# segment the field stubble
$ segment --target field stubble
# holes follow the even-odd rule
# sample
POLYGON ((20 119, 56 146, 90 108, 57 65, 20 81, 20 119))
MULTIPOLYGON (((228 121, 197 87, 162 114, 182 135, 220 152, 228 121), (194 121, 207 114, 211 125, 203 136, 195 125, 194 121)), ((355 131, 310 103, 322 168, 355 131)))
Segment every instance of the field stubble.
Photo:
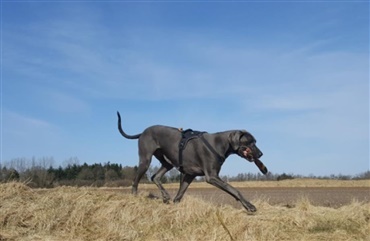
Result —
POLYGON ((180 204, 163 204, 161 200, 148 198, 148 191, 142 191, 137 197, 123 192, 113 192, 105 189, 89 188, 62 187, 40 191, 36 191, 21 183, 0 184, 0 240, 224 240, 368 240, 370 219, 370 203, 354 201, 338 208, 334 208, 312 205, 308 199, 303 197, 296 201, 295 205, 290 207, 278 205, 272 205, 262 198, 253 201, 259 211, 255 214, 251 215, 241 208, 237 209, 229 205, 217 205, 191 195, 186 195, 180 204))

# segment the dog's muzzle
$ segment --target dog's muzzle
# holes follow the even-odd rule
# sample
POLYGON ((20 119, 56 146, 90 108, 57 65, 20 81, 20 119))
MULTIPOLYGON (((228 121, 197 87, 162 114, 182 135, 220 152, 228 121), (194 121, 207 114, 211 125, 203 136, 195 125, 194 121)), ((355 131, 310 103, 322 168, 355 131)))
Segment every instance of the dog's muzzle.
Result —
POLYGON ((252 162, 259 159, 263 154, 257 147, 255 144, 251 144, 247 146, 241 146, 239 149, 238 154, 242 157, 243 157, 249 161, 252 162))

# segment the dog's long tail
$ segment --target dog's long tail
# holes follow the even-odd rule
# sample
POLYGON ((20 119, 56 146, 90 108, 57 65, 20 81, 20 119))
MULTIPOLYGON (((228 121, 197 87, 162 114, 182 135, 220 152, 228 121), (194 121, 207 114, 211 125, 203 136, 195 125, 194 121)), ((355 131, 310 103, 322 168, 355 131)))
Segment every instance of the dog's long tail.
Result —
POLYGON ((138 139, 141 135, 142 134, 133 135, 129 135, 124 132, 121 125, 121 117, 119 112, 117 110, 118 122, 118 129, 122 136, 128 139, 138 139))

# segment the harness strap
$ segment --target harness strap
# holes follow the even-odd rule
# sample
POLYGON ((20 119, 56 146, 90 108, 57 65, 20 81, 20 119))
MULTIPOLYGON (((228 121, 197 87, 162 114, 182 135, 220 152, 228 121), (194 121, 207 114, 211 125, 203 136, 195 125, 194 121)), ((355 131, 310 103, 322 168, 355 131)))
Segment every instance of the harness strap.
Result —
POLYGON ((204 132, 194 131, 190 129, 183 131, 182 132, 182 139, 180 140, 179 147, 179 170, 182 171, 183 163, 182 153, 183 151, 186 147, 187 142, 191 140, 199 137, 206 146, 216 157, 221 166, 222 165, 224 161, 223 157, 217 153, 217 152, 204 137, 203 134, 207 132, 204 132))
POLYGON ((203 142, 206 146, 217 158, 220 164, 221 165, 222 165, 224 161, 222 156, 217 153, 217 152, 204 137, 202 134, 200 137, 203 142))
POLYGON ((181 131, 182 139, 180 140, 179 147, 179 170, 181 171, 183 165, 182 162, 182 153, 184 149, 185 149, 188 142, 193 139, 200 137, 204 132, 194 131, 191 129, 184 130, 181 128, 178 130, 181 131))

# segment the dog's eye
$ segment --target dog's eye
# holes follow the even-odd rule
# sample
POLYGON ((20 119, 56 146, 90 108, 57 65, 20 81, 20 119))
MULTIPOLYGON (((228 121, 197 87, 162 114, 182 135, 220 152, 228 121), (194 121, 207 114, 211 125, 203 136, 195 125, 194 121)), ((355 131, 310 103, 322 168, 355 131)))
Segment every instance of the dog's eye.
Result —
POLYGON ((251 142, 250 140, 247 144, 248 146, 255 145, 256 142, 253 140, 251 142))

